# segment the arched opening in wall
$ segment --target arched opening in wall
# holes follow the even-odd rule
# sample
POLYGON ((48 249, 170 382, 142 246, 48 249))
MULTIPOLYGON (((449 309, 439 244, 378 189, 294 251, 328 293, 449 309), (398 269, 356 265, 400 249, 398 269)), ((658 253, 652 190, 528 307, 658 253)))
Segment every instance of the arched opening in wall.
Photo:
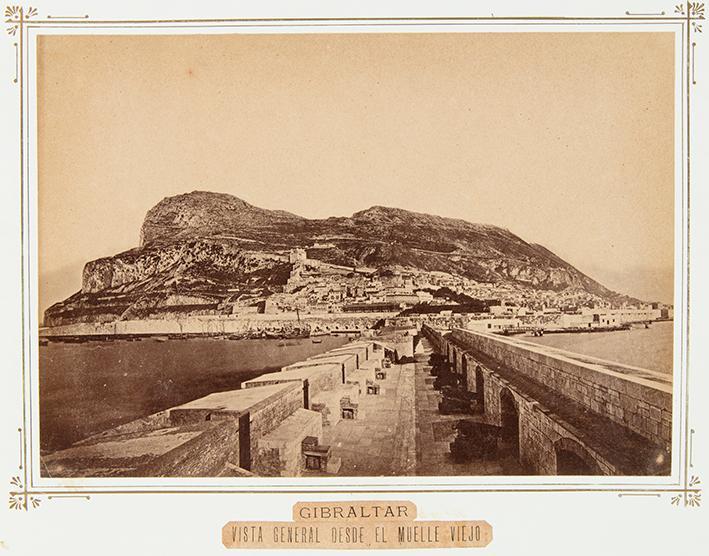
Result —
POLYGON ((462 371, 462 378, 464 389, 464 390, 468 391, 468 365, 467 358, 464 353, 461 357, 462 359, 462 363, 461 367, 462 371))
POLYGON ((485 409, 485 379, 480 365, 477 365, 475 371, 476 397, 477 401, 477 405, 480 413, 484 413, 485 409))
POLYGON ((517 403, 512 393, 508 388, 504 388, 500 393, 501 427, 501 442, 500 451, 501 455, 512 457, 517 460, 519 459, 519 413, 517 403))
POLYGON ((579 443, 569 438, 561 438, 554 444, 554 448, 556 457, 556 475, 578 475, 582 476, 591 475, 601 475, 603 474, 599 466, 591 454, 579 443))

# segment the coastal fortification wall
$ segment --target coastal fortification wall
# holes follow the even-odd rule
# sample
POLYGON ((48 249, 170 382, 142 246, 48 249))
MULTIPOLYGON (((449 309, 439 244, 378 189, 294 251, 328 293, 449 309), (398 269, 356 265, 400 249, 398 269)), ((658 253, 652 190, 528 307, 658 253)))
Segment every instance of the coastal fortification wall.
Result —
POLYGON ((342 408, 346 407, 348 418, 355 419, 359 397, 357 386, 345 383, 346 374, 357 371, 357 360, 361 357, 363 365, 369 356, 377 351, 373 342, 353 343, 350 350, 337 349, 257 379, 237 390, 219 391, 97 434, 76 443, 70 447, 47 455, 43 459, 43 471, 50 476, 84 477, 99 476, 167 476, 184 477, 248 476, 254 474, 273 476, 298 476, 305 470, 304 457, 322 459, 325 473, 336 473, 340 460, 329 456, 329 447, 319 445, 323 437, 323 426, 330 427, 340 420, 342 408), (307 409, 311 403, 319 407, 307 409))
MULTIPOLYGON (((575 401, 584 407, 634 431, 657 444, 669 448, 671 442, 672 398, 671 378, 660 373, 603 361, 591 357, 567 356, 560 350, 555 350, 529 343, 462 329, 454 329, 450 337, 457 346, 488 357, 498 365, 510 369, 575 401)), ((457 369, 462 370, 461 350, 454 348, 454 361, 457 369)))
POLYGON ((525 472, 548 475, 668 475, 671 467, 672 405, 672 376, 657 372, 607 361, 520 340, 462 329, 446 332, 424 325, 421 332, 449 362, 453 373, 458 374, 463 388, 474 395, 475 410, 486 423, 496 428, 500 445, 521 464, 525 472))
POLYGON ((322 441, 322 419, 320 413, 303 409, 299 409, 281 422, 278 427, 269 434, 260 439, 254 453, 254 473, 260 476, 273 476, 294 477, 301 476, 305 468, 305 456, 302 449, 302 444, 306 437, 312 437, 322 441))
POLYGON ((435 350, 439 353, 446 354, 447 346, 445 342, 445 336, 449 331, 447 330, 433 327, 423 323, 421 331, 424 336, 429 340, 435 350))
POLYGON ((330 391, 338 388, 341 384, 341 366, 335 362, 330 364, 314 365, 309 367, 305 366, 295 370, 285 370, 278 372, 268 373, 242 383, 242 389, 254 388, 269 385, 290 382, 299 382, 303 384, 304 390, 307 389, 308 408, 311 407, 311 401, 313 397, 324 391, 330 391))
POLYGON ((198 436, 159 456, 147 464, 128 473, 128 475, 139 477, 153 476, 172 477, 205 477, 221 475, 226 467, 239 467, 239 424, 237 420, 227 420, 213 426, 198 436))
POLYGON ((268 314, 198 316, 184 318, 140 320, 124 320, 108 322, 80 323, 56 326, 40 329, 40 336, 49 338, 67 336, 158 335, 207 335, 244 334, 262 331, 276 331, 297 328, 308 328, 313 332, 335 332, 347 330, 365 330, 374 325, 382 316, 375 313, 319 314, 275 313, 268 314))
POLYGON ((255 407, 250 410, 250 431, 251 451, 253 455, 260 439, 277 428, 288 417, 293 414, 296 410, 304 407, 303 385, 299 381, 298 383, 290 383, 291 387, 283 391, 282 395, 271 403, 266 403, 255 407))

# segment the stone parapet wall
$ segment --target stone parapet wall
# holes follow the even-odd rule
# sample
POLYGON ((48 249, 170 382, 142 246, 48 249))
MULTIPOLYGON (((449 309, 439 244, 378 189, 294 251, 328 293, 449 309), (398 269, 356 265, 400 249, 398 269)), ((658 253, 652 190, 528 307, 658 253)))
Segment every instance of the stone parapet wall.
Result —
POLYGON ((255 407, 250 410, 250 435, 252 454, 257 447, 259 439, 280 426, 283 421, 299 409, 304 407, 303 387, 301 382, 294 382, 287 388, 280 392, 278 398, 271 397, 263 404, 255 407))
POLYGON ((341 371, 339 365, 334 364, 328 367, 324 367, 322 372, 317 373, 309 378, 309 391, 310 399, 321 392, 327 391, 331 391, 340 387, 342 383, 341 378, 341 371))
POLYGON ((306 437, 311 436, 322 440, 322 419, 320 413, 299 408, 295 413, 286 419, 275 429, 261 438, 256 449, 252 451, 253 472, 260 476, 275 476, 292 477, 301 476, 305 467, 304 456, 302 452, 302 442, 306 437))
POLYGON ((519 417, 519 460, 526 471, 539 475, 557 475, 558 471, 555 450, 555 445, 562 441, 578 445, 591 456, 599 474, 608 475, 623 474, 621 470, 577 436, 572 427, 552 416, 538 406, 536 401, 526 396, 490 370, 480 365, 478 372, 482 373, 484 381, 485 414, 489 423, 502 426, 501 392, 507 388, 514 398, 519 417))
POLYGON ((331 350, 327 353, 335 354, 342 353, 352 353, 357 355, 357 365, 360 366, 368 360, 370 352, 370 345, 352 344, 346 344, 342 346, 331 350))
POLYGON ((308 374, 307 376, 294 371, 293 372, 285 371, 273 373, 244 382, 241 387, 248 389, 291 382, 304 384, 307 380, 308 388, 308 400, 309 402, 317 395, 322 392, 331 391, 341 387, 342 383, 341 378, 341 365, 332 362, 331 364, 321 365, 312 368, 313 372, 308 374))
MULTIPOLYGON (((355 354, 337 353, 325 352, 325 353, 307 358, 307 362, 337 362, 341 367, 342 374, 340 380, 342 383, 342 375, 346 378, 349 374, 357 369, 357 358, 355 354)), ((284 369, 285 370, 296 368, 299 365, 294 365, 284 369)))
POLYGON ((143 477, 163 476, 168 477, 210 477, 219 476, 228 465, 239 466, 239 426, 237 420, 228 420, 223 422, 216 424, 195 438, 156 458, 148 464, 129 473, 130 476, 143 477))
POLYGON ((478 385, 476 379, 476 369, 478 365, 472 356, 466 353, 462 355, 466 362, 466 366, 467 372, 464 378, 465 379, 466 389, 470 392, 474 393, 478 393, 478 385))
POLYGON ((427 324, 423 324, 421 328, 421 332, 429 341, 437 352, 442 354, 446 354, 447 348, 446 343, 444 337, 444 331, 440 329, 433 328, 427 324))
POLYGON ((586 408, 634 431, 655 443, 669 450, 671 445, 671 425, 672 399, 671 388, 634 376, 636 369, 625 367, 628 375, 623 375, 624 365, 612 364, 615 370, 561 356, 557 351, 547 353, 542 346, 533 347, 491 335, 456 328, 450 335, 450 342, 463 349, 468 349, 481 354, 493 360, 502 367, 513 370, 577 402, 586 408))

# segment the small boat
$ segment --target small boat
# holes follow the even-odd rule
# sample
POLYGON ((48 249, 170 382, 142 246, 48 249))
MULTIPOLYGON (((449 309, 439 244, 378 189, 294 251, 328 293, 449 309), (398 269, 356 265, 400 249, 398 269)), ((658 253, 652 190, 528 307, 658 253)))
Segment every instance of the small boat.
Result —
POLYGON ((317 344, 318 344, 322 343, 322 339, 320 338, 312 338, 312 343, 317 344))

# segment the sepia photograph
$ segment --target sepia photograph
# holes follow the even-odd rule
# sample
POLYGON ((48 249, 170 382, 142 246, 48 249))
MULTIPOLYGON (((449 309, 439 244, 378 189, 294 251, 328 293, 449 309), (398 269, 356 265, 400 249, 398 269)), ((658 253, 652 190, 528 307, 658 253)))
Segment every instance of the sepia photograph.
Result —
POLYGON ((288 0, 173 2, 42 0, 3 5, 4 40, 0 42, 0 153, 4 168, 0 194, 1 294, 0 465, 7 495, 0 516, 0 554, 203 554, 342 551, 568 555, 693 554, 709 542, 703 487, 707 479, 709 359, 708 220, 706 5, 702 2, 525 2, 288 0))
POLYGON ((291 33, 157 34, 45 34, 37 36, 37 195, 38 335, 39 475, 43 478, 220 477, 234 485, 248 478, 549 476, 551 482, 570 476, 670 476, 673 470, 673 385, 678 372, 676 294, 676 41, 674 32, 300 32, 291 33))

